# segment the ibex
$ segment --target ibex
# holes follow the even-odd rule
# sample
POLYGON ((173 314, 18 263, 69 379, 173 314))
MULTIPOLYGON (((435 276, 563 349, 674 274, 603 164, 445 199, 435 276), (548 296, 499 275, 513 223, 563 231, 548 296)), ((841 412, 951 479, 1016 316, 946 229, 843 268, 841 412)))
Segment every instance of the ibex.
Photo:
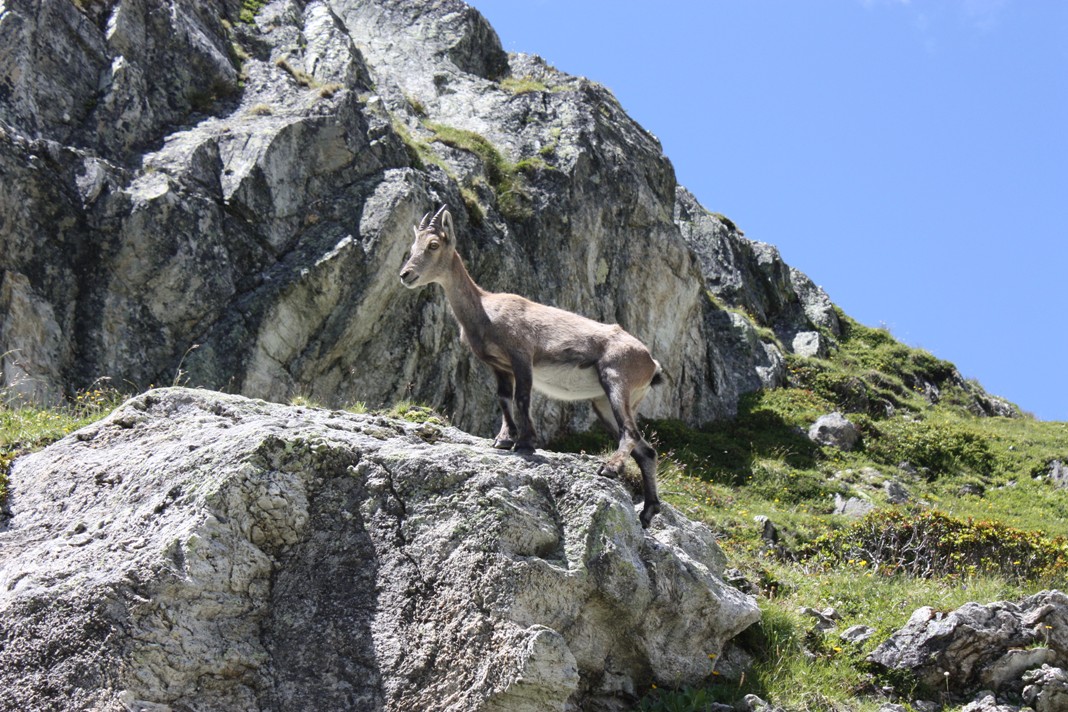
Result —
POLYGON ((656 485, 657 453, 639 432, 634 413, 651 385, 661 382, 661 368, 643 343, 617 325, 606 325, 558 308, 542 305, 514 294, 486 292, 473 281, 456 249, 454 225, 446 205, 431 217, 429 211, 414 230, 415 236, 410 256, 399 273, 404 286, 412 289, 435 282, 441 285, 461 330, 461 339, 492 369, 497 381, 497 394, 502 414, 502 426, 492 446, 526 455, 534 452, 535 435, 529 412, 532 387, 550 397, 566 401, 590 400, 598 417, 619 440, 618 448, 600 468, 599 474, 621 475, 628 455, 633 457, 641 470, 644 499, 640 522, 646 528, 660 508, 656 485))

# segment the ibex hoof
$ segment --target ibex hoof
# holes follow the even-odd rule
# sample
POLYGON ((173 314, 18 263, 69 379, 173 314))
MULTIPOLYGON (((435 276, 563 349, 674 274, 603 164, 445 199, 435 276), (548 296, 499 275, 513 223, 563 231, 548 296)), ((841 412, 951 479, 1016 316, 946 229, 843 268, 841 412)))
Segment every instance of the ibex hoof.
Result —
POLYGON ((493 442, 493 447, 497 449, 510 450, 514 447, 515 441, 509 438, 503 438, 499 437, 493 442))
POLYGON ((535 447, 531 443, 525 442, 519 442, 514 445, 513 450, 516 453, 522 455, 532 455, 535 451, 535 447))
POLYGON ((647 529, 650 525, 654 515, 660 512, 660 502, 655 502, 644 506, 639 518, 643 529, 647 529))
POLYGON ((617 463, 610 460, 601 464, 601 465, 598 471, 598 475, 613 479, 617 479, 622 473, 625 467, 625 463, 617 463))

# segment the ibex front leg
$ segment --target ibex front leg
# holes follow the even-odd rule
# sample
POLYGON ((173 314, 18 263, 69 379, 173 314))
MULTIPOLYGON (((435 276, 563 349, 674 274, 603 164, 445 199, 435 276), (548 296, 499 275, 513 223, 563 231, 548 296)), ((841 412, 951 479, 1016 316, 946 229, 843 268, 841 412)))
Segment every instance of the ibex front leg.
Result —
POLYGON ((494 448, 509 450, 513 448, 518 437, 518 432, 512 414, 512 405, 515 388, 515 382, 511 373, 494 368, 494 372, 497 382, 497 393, 499 404, 502 414, 502 422, 501 429, 493 444, 494 448))
POLYGON ((532 454, 535 449, 534 444, 535 436, 530 414, 531 393, 533 385, 533 368, 529 359, 520 354, 510 354, 509 359, 512 367, 514 382, 514 396, 515 416, 517 423, 518 437, 513 448, 515 452, 522 454, 532 454))

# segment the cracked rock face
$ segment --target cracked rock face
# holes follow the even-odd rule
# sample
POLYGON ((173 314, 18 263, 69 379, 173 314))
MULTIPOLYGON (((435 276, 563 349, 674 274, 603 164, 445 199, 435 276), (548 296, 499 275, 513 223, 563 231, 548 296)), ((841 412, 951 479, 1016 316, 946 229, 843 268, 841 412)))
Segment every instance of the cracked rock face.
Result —
MULTIPOLYGON (((784 355, 741 310, 784 335, 837 327, 833 307, 820 289, 785 265, 773 247, 748 241, 680 188, 658 141, 630 118, 606 88, 556 70, 535 56, 506 54, 485 18, 458 0, 272 0, 248 23, 240 21, 241 2, 9 0, 0 14, 0 329, 0 385, 48 402, 107 377, 134 390, 176 381, 284 402, 299 394, 333 406, 413 399, 440 407, 460 427, 489 435, 497 427, 491 377, 459 341, 457 329, 436 287, 409 294, 395 278, 419 216, 444 202, 452 206, 462 252, 474 277, 488 290, 509 291, 623 326, 646 342, 671 378, 646 399, 646 413, 700 423, 734 414, 740 394, 783 382, 784 355)), ((589 422, 587 407, 535 400, 534 412, 544 436, 589 422)))
POLYGON ((647 532, 640 527, 631 495, 618 483, 595 475, 598 463, 590 458, 541 452, 526 458, 491 449, 488 442, 442 426, 271 404, 203 391, 164 388, 132 399, 108 418, 16 463, 9 483, 11 515, 0 528, 0 703, 3 709, 274 710, 369 709, 529 710, 626 709, 651 683, 694 684, 707 677, 725 641, 759 618, 755 601, 721 582, 723 558, 709 531, 667 508, 647 532))

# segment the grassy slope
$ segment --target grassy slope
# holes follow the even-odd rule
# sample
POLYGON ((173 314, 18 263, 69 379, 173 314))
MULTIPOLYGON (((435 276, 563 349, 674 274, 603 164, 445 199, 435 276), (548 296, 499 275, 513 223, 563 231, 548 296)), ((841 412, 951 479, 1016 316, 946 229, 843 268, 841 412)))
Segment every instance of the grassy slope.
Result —
MULTIPOLYGON (((764 615, 761 623, 741 636, 741 646, 755 661, 740 679, 711 676, 707 686, 683 690, 652 689, 641 705, 646 710, 702 710, 712 701, 734 701, 751 692, 791 710, 876 710, 885 699, 879 688, 894 683, 907 696, 907 681, 874 679, 863 663, 866 654, 906 621, 911 612, 924 604, 947 610, 972 600, 987 602, 1065 585, 1068 495, 1040 476, 1054 459, 1068 460, 1068 423, 1046 423, 1027 418, 994 418, 971 415, 977 387, 959 380, 952 365, 893 341, 889 334, 850 322, 835 352, 826 360, 791 358, 789 387, 745 396, 736 419, 693 430, 676 421, 648 421, 645 427, 662 453, 661 492, 664 499, 716 530, 731 563, 755 587, 764 615), (840 409, 863 431, 862 447, 850 454, 812 444, 803 433, 817 416, 840 409), (918 524, 927 526, 912 552, 872 546, 872 540, 918 524), (836 496, 865 498, 877 507, 875 513, 859 520, 832 514, 836 496), (813 633, 813 621, 798 609, 835 607, 841 617, 835 633, 813 633), (857 646, 845 643, 835 634, 856 623, 876 628, 875 636, 857 646), (908 490, 911 500, 903 505, 888 505, 884 485, 894 479, 908 490), (767 516, 779 530, 775 547, 762 539, 757 516, 767 516), (917 571, 916 560, 943 562, 939 571, 917 571), (928 402, 929 383, 940 389, 939 403, 928 402)), ((11 459, 43 446, 109 412, 121 399, 115 391, 91 390, 59 409, 46 409, 0 405, 0 499, 11 459)), ((606 451, 612 446, 603 432, 593 431, 552 444, 552 449, 606 451)), ((389 413, 410 419, 436 417, 431 410, 405 402, 389 413)))
MULTIPOLYGON (((715 529, 730 561, 758 591, 764 621, 742 636, 742 645, 756 660, 742 679, 711 678, 704 688, 650 691, 641 708, 649 710, 702 710, 712 701, 732 702, 751 692, 790 710, 876 710, 887 698, 879 689, 891 683, 908 700, 908 680, 879 680, 867 671, 863 658, 922 605, 949 611, 969 601, 990 602, 1066 585, 1068 562, 1068 494, 1042 477, 1052 460, 1068 460, 1068 423, 1039 422, 1027 417, 978 417, 972 413, 981 389, 960 379, 953 365, 897 343, 886 331, 866 328, 847 319, 845 334, 829 359, 790 358, 790 385, 744 397, 737 419, 694 430, 672 421, 647 421, 663 456, 660 476, 662 498, 715 529), (862 445, 850 454, 811 443, 804 434, 817 417, 839 409, 862 431, 862 445), (833 514, 836 497, 868 500, 876 510, 862 520, 833 514), (813 630, 815 620, 797 610, 835 608, 841 618, 835 630, 824 635, 813 630), (836 635, 856 623, 871 626, 877 631, 867 642, 851 646, 836 635), (912 498, 903 505, 889 505, 884 484, 891 479, 905 487, 912 498), (763 541, 758 516, 768 517, 778 528, 778 545, 763 541), (938 403, 930 403, 931 384, 939 389, 938 403)), ((612 446, 603 435, 584 434, 557 444, 562 449, 602 450, 612 446)))

